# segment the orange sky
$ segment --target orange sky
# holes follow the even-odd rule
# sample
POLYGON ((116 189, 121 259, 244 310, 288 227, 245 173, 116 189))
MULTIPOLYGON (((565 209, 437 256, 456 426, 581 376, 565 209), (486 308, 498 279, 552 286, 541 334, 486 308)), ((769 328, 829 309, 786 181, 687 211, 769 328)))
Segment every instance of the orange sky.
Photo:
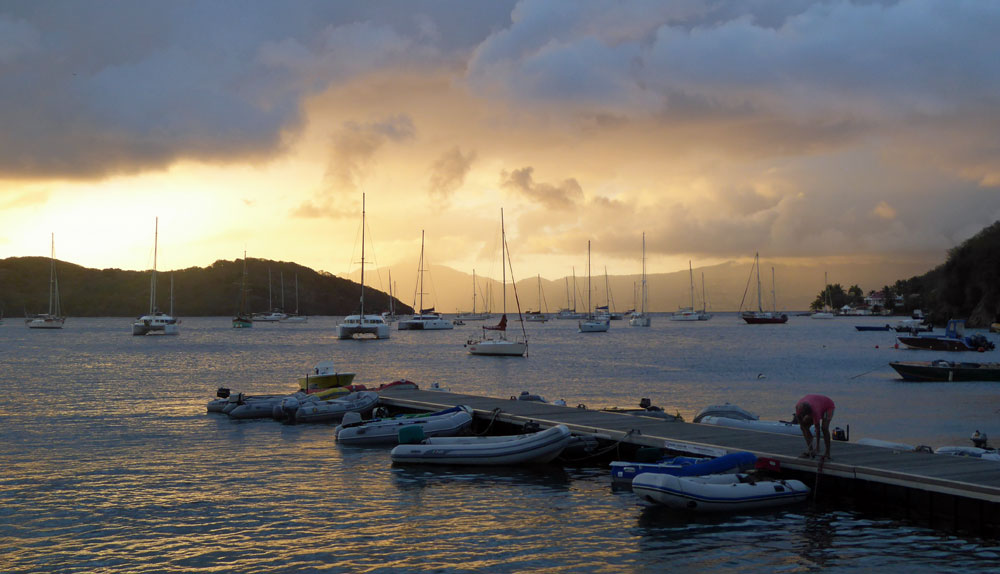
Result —
POLYGON ((159 268, 177 269, 243 256, 290 261, 343 275, 357 269, 361 195, 368 197, 369 257, 382 266, 409 265, 418 257, 423 229, 429 262, 465 271, 496 268, 500 208, 519 275, 556 279, 585 269, 587 240, 591 241, 593 267, 615 274, 637 273, 642 232, 646 232, 650 273, 752 258, 754 251, 779 261, 910 261, 928 268, 944 260, 947 250, 1000 217, 999 68, 995 63, 1000 8, 991 3, 903 1, 882 6, 844 2, 782 3, 764 8, 729 2, 620 2, 614 11, 594 2, 400 2, 341 4, 304 2, 178 3, 139 2, 120 5, 20 4, 0 6, 0 123, 0 257, 48 254, 50 232, 55 232, 57 258, 95 268, 148 269, 152 264, 153 219, 159 217, 159 268))

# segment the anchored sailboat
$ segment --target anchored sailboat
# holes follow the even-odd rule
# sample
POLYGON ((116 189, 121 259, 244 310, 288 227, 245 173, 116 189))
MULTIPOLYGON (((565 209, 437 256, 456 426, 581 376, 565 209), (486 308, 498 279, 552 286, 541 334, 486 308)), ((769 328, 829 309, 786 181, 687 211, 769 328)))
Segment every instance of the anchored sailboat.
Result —
POLYGON ((247 308, 247 259, 245 250, 243 262, 243 270, 241 278, 240 295, 240 301, 238 310, 236 315, 232 321, 233 328, 252 328, 253 324, 253 319, 247 308))
POLYGON ((418 267, 418 275, 417 292, 414 299, 414 305, 418 312, 409 319, 400 321, 396 324, 398 330, 440 330, 453 329, 454 325, 451 320, 443 318, 435 311, 434 307, 423 309, 424 281, 424 233, 422 230, 421 251, 418 267))
POLYGON ((358 314, 345 317, 344 321, 337 326, 337 335, 339 339, 350 339, 370 336, 376 339, 388 339, 390 335, 389 326, 385 322, 381 315, 365 314, 364 303, 364 291, 365 235, 365 197, 363 193, 362 212, 362 224, 361 231, 362 235, 361 264, 361 285, 360 308, 358 314))
POLYGON ((578 322, 579 332, 589 333, 590 332, 605 332, 609 330, 610 326, 610 318, 607 314, 599 317, 594 315, 591 299, 592 288, 591 287, 590 242, 588 240, 588 262, 587 266, 588 276, 588 312, 587 317, 578 322))
POLYGON ((758 304, 757 311, 741 311, 741 318, 749 324, 782 324, 787 322, 788 316, 784 313, 778 313, 776 309, 776 301, 774 285, 774 269, 772 266, 772 311, 764 311, 762 307, 761 284, 759 274, 759 256, 756 252, 750 278, 748 278, 748 285, 744 295, 744 300, 749 287, 749 282, 753 277, 754 272, 756 272, 756 283, 758 304))
POLYGON ((39 314, 26 318, 26 324, 28 328, 37 329, 62 329, 66 318, 61 313, 57 277, 54 264, 54 233, 51 233, 50 271, 49 292, 48 313, 43 314, 39 314))
POLYGON ((158 231, 158 219, 156 217, 154 235, 154 263, 151 276, 150 307, 149 313, 138 318, 132 325, 132 334, 136 336, 156 334, 169 335, 179 335, 178 321, 173 315, 173 304, 172 281, 171 285, 171 308, 169 314, 159 311, 156 305, 157 269, 158 231))
POLYGON ((527 351, 527 338, 516 292, 516 285, 507 247, 503 219, 503 211, 501 208, 501 246, 503 298, 503 313, 499 323, 495 326, 483 326, 481 338, 475 339, 470 339, 466 342, 465 346, 470 354, 477 355, 506 356, 525 356, 527 351), (521 324, 522 338, 508 338, 507 333, 506 298, 506 270, 509 265, 511 270, 515 299, 518 309, 518 317, 521 324))
POLYGON ((639 312, 633 312, 629 320, 629 325, 633 327, 651 327, 651 319, 647 311, 647 299, 648 295, 647 291, 646 268, 645 245, 645 235, 643 232, 642 239, 642 267, 641 290, 641 303, 639 312))

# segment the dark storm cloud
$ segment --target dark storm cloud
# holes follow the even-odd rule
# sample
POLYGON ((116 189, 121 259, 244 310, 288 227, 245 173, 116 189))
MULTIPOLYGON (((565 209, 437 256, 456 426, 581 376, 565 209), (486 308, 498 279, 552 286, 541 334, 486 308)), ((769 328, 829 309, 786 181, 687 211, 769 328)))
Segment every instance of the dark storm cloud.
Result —
POLYGON ((0 176, 90 178, 162 168, 183 157, 208 162, 262 159, 279 152, 288 133, 294 133, 302 123, 301 99, 333 82, 367 71, 356 67, 358 61, 379 65, 396 65, 432 54, 467 51, 492 31, 509 23, 511 2, 333 2, 306 0, 291 3, 276 1, 93 1, 87 2, 8 2, 0 6, 0 133, 0 176), (377 44, 389 37, 388 47, 377 44))

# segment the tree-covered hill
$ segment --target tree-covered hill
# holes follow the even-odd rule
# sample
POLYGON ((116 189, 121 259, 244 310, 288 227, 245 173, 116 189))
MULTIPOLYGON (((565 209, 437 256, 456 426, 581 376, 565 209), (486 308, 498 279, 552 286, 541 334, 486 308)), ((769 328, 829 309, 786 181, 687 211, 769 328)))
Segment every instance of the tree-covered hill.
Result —
MULTIPOLYGON (((276 307, 288 312, 296 312, 296 276, 298 283, 298 312, 303 315, 345 315, 357 312, 360 298, 360 284, 325 273, 321 273, 294 263, 255 259, 247 259, 248 308, 252 312, 266 312, 276 307)), ((137 316, 149 311, 151 271, 126 271, 118 269, 92 269, 56 260, 55 265, 62 310, 66 316, 137 316)), ((243 260, 228 261, 220 260, 205 268, 198 267, 157 273, 157 307, 169 311, 172 277, 174 308, 176 316, 225 316, 234 314, 238 309, 243 260)), ((0 260, 0 312, 7 317, 48 311, 50 259, 42 257, 15 257, 0 260)), ((389 296, 368 286, 365 291, 366 312, 380 312, 389 308, 389 296)), ((412 309, 397 300, 394 306, 399 314, 410 313, 412 309)))
POLYGON ((908 307, 920 308, 937 324, 942 324, 952 317, 966 319, 969 327, 985 327, 1000 319, 1000 222, 995 222, 958 246, 950 250, 946 262, 923 275, 899 281, 890 290, 896 294, 903 295, 908 307))

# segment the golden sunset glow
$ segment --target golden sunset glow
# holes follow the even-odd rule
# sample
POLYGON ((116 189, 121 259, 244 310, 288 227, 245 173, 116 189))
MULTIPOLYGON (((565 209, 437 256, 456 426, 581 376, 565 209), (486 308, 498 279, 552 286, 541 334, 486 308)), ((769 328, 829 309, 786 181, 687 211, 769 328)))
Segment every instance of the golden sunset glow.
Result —
MULTIPOLYGON (((890 4, 839 2, 757 5, 623 2, 611 10, 603 2, 412 2, 405 5, 247 2, 240 26, 230 26, 232 5, 139 2, 126 14, 107 15, 114 7, 92 6, 69 27, 68 5, 13 4, 0 9, 0 61, 5 105, 0 108, 0 257, 46 255, 54 231, 57 258, 93 268, 147 269, 152 265, 153 219, 159 217, 159 268, 180 269, 243 256, 288 261, 346 276, 358 270, 361 193, 366 194, 369 237, 366 256, 383 268, 415 268, 425 230, 429 262, 459 271, 498 269, 499 211, 504 208, 509 245, 520 277, 552 280, 585 273, 587 240, 591 241, 594 273, 638 274, 641 233, 646 232, 649 273, 684 271, 730 262, 748 266, 755 252, 786 265, 882 261, 906 264, 902 272, 921 273, 941 262, 947 250, 1000 217, 996 49, 1000 8, 990 3, 904 1, 890 4)), ((885 276, 839 277, 844 284, 899 280, 900 267, 886 268, 885 276)))

